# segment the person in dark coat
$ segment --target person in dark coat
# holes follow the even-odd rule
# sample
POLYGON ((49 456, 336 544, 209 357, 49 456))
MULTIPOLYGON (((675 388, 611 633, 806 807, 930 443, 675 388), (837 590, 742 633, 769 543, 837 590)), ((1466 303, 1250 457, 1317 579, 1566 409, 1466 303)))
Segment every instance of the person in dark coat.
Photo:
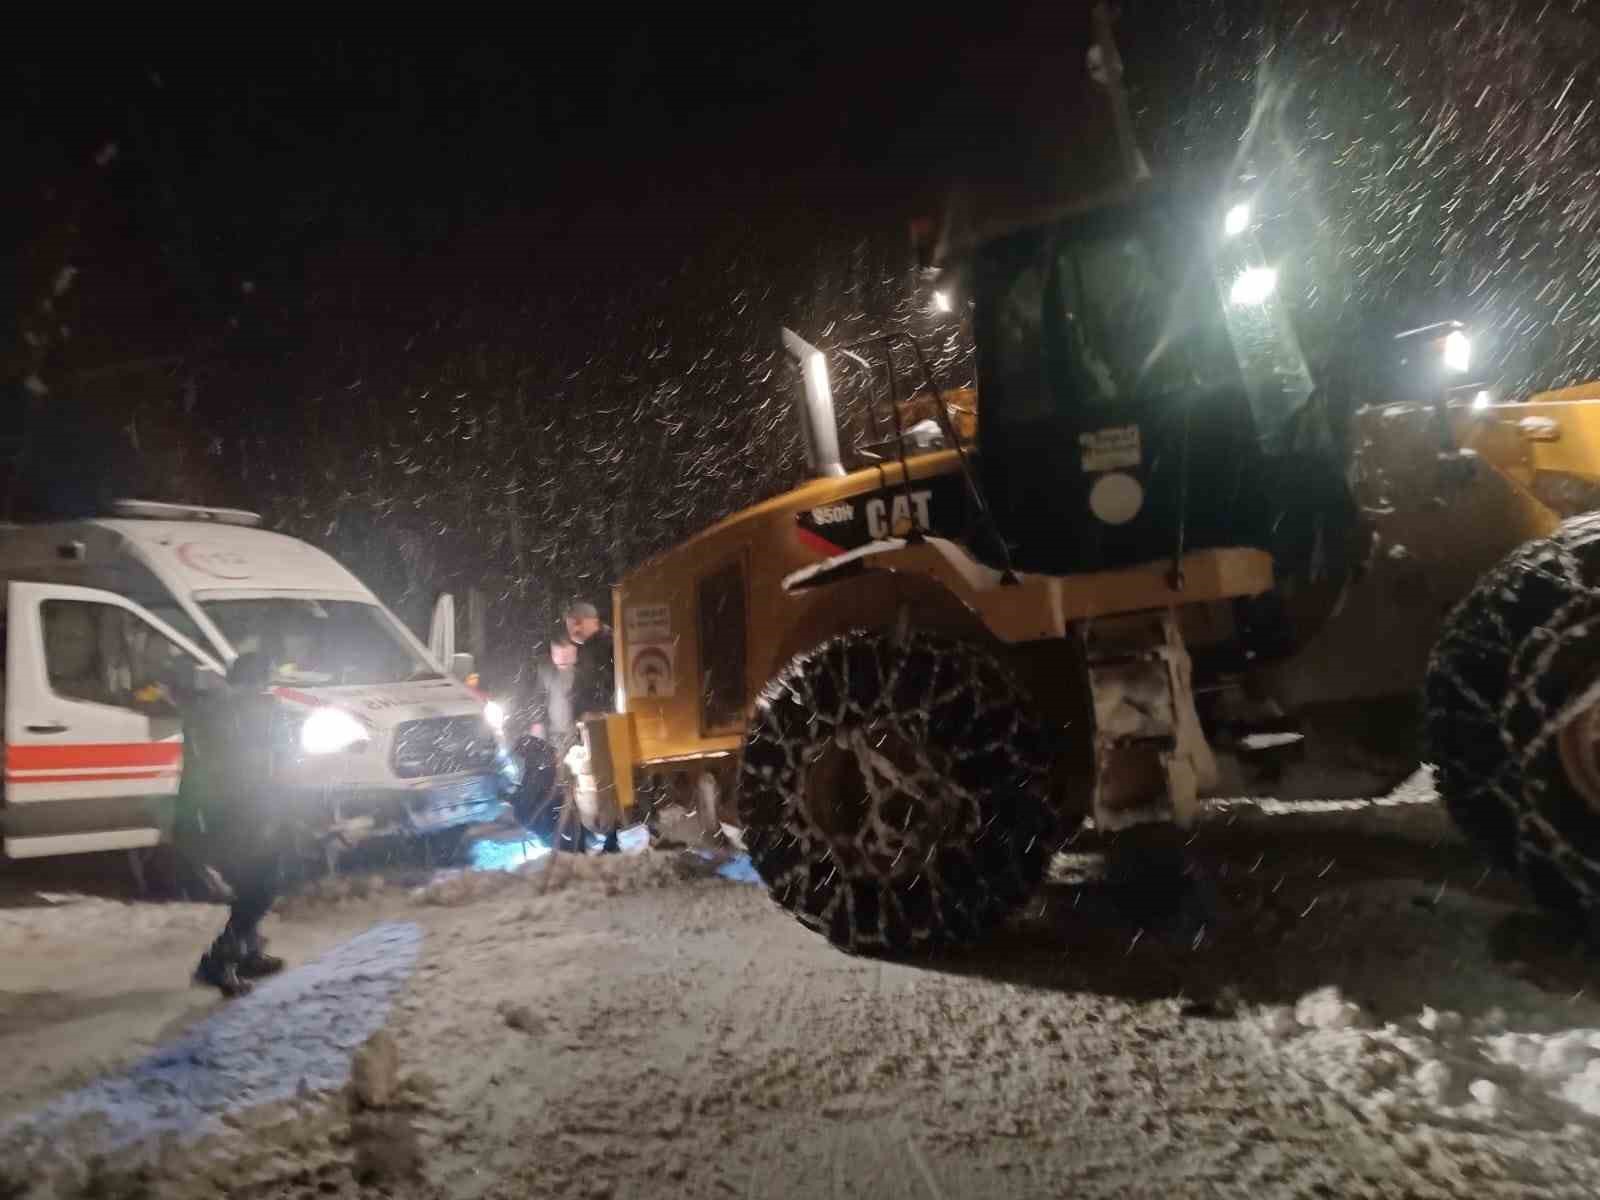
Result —
MULTIPOLYGON (((601 621, 596 607, 589 602, 578 600, 569 605, 564 615, 568 636, 579 649, 572 695, 572 709, 578 720, 614 712, 616 707, 616 688, 612 629, 601 621)), ((607 853, 619 852, 618 831, 614 825, 606 835, 602 849, 607 853)))
POLYGON ((566 609, 565 622, 569 638, 579 648, 572 697, 573 710, 578 719, 615 711, 615 682, 613 638, 611 629, 601 621, 595 605, 584 601, 576 601, 566 609))
POLYGON ((196 966, 195 979, 231 997, 250 991, 251 980, 282 970, 284 961, 267 953, 258 927, 279 895, 283 827, 274 788, 275 763, 287 734, 281 706, 267 690, 271 673, 266 658, 254 652, 239 655, 229 668, 226 692, 200 697, 185 718, 183 759, 175 833, 180 850, 202 873, 208 867, 220 875, 233 894, 227 924, 196 966))
POLYGON ((552 637, 549 648, 549 660, 535 666, 532 703, 531 707, 534 719, 531 729, 532 734, 547 741, 561 753, 568 749, 576 735, 576 716, 573 699, 577 673, 578 649, 570 637, 563 633, 552 637))
POLYGON ((548 661, 536 663, 529 699, 522 707, 532 718, 527 735, 517 747, 524 761, 524 780, 516 806, 519 819, 533 832, 547 841, 555 837, 565 791, 565 756, 578 739, 573 701, 578 649, 563 631, 551 639, 548 661))

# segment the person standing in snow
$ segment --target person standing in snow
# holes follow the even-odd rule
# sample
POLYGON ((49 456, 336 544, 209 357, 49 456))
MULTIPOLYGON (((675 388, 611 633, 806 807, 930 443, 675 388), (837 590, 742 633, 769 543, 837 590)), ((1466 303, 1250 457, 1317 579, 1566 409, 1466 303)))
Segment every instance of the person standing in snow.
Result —
POLYGON ((577 672, 572 700, 575 714, 581 719, 613 712, 615 704, 615 679, 613 638, 611 629, 600 620, 597 607, 585 601, 575 601, 566 609, 565 622, 568 635, 577 648, 577 672))
MULTIPOLYGON (((586 601, 576 600, 568 606, 564 615, 568 635, 578 648, 577 666, 572 699, 573 709, 580 721, 615 711, 616 690, 613 639, 611 628, 601 621, 596 606, 586 601)), ((612 828, 607 832, 603 849, 607 854, 619 851, 617 821, 613 816, 612 828)))
POLYGON ((524 763, 524 778, 518 817, 530 830, 549 841, 554 835, 563 801, 566 755, 577 740, 576 716, 573 706, 573 693, 576 677, 577 647, 563 631, 551 638, 548 661, 536 663, 531 699, 527 709, 533 719, 518 749, 524 763))
POLYGON ((576 715, 574 707, 574 691, 579 648, 564 631, 553 636, 550 642, 548 661, 536 664, 532 708, 534 719, 529 732, 563 751, 576 735, 576 715))
POLYGON ((258 926, 278 897, 284 829, 273 788, 277 750, 286 741, 282 708, 269 692, 270 670, 266 657, 252 651, 238 656, 230 666, 224 694, 202 696, 185 716, 183 758, 174 831, 180 851, 203 874, 208 867, 220 875, 233 894, 226 926, 198 962, 194 978, 232 998, 250 991, 252 980, 283 970, 284 961, 267 953, 258 926))

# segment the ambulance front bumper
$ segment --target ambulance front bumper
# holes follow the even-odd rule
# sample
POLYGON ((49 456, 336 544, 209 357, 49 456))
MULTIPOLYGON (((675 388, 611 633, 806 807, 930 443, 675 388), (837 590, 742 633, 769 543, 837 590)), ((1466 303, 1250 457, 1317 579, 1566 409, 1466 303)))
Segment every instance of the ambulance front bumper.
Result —
POLYGON ((506 812, 509 784, 500 772, 484 772, 457 777, 421 781, 411 786, 369 786, 301 789, 290 802, 307 824, 326 832, 339 834, 349 843, 371 836, 399 833, 423 835, 457 827, 496 821, 506 812))

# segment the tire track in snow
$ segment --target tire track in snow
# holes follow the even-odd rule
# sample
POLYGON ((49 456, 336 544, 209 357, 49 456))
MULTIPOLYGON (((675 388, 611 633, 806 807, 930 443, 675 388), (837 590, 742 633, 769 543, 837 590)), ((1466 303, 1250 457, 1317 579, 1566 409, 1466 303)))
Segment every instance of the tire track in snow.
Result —
POLYGON ((389 922, 375 926, 311 962, 263 982, 248 995, 227 1003, 192 1029, 124 1071, 96 1081, 0 1125, 0 1149, 15 1162, 26 1149, 71 1143, 74 1155, 114 1152, 169 1133, 187 1138, 214 1131, 222 1115, 344 1084, 353 1051, 385 1022, 392 1002, 414 968, 423 935, 417 924, 389 922))

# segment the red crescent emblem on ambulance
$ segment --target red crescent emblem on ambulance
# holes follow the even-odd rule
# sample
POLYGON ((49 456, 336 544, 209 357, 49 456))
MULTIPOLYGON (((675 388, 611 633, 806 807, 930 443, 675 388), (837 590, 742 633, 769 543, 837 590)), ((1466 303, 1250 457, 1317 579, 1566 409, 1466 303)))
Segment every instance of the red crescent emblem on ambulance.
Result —
POLYGON ((216 548, 204 543, 191 542, 180 545, 176 552, 178 559, 192 570, 216 578, 230 580, 243 580, 251 577, 248 561, 241 555, 225 549, 216 548))

